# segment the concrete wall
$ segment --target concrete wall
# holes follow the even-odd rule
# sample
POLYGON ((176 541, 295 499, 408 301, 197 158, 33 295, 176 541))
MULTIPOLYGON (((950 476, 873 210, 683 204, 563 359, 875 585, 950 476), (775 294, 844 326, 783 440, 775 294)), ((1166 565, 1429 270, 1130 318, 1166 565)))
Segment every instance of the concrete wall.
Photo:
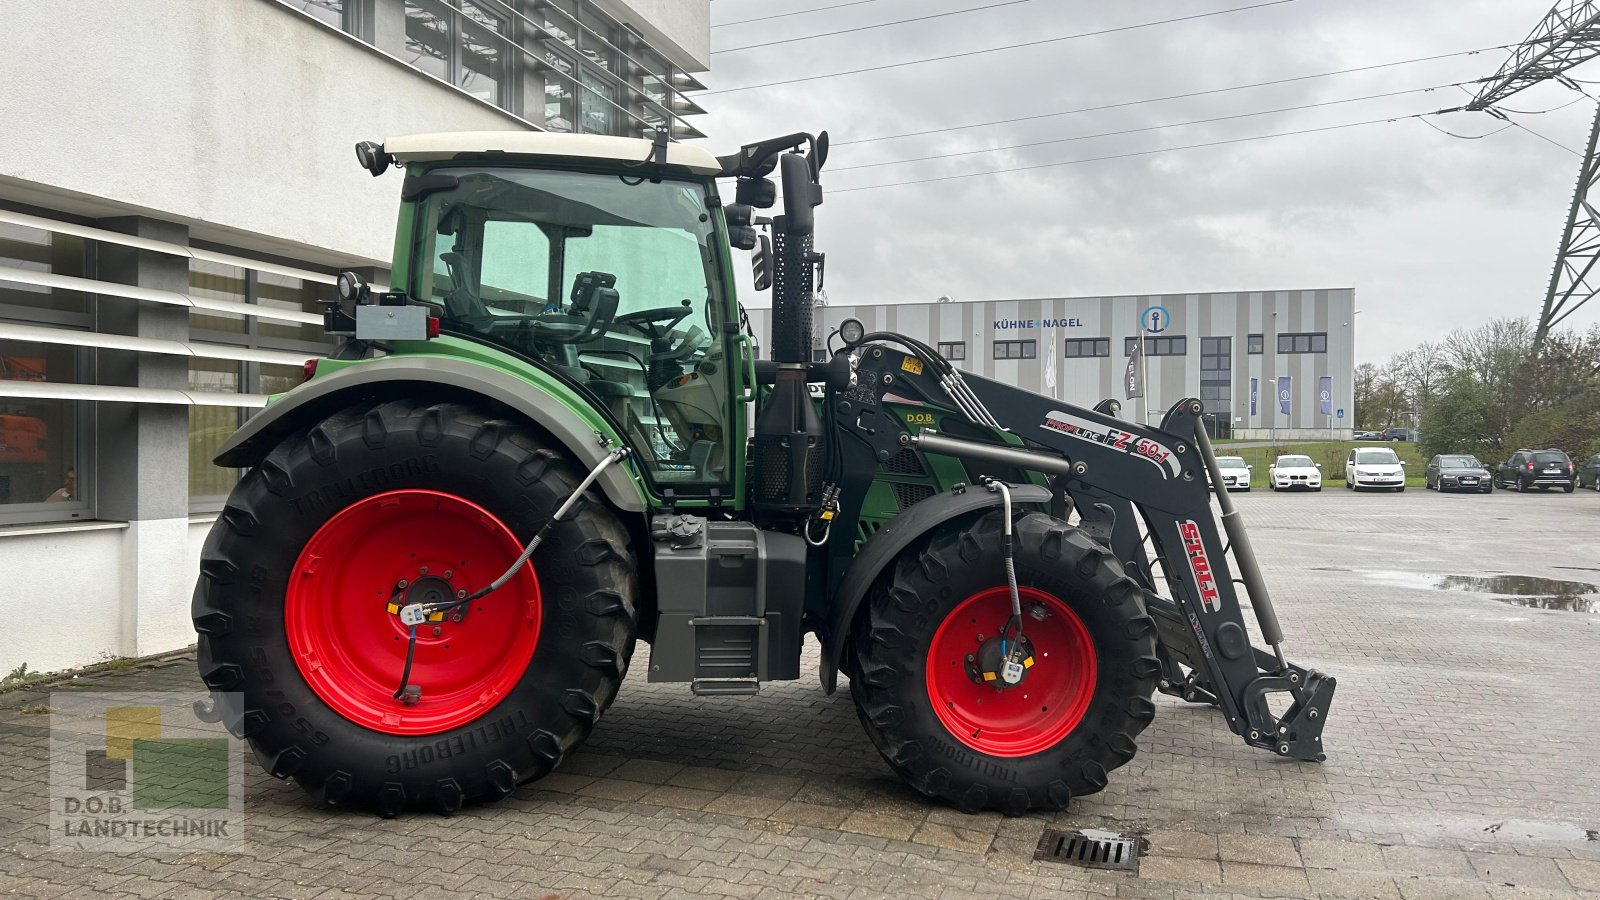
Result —
MULTIPOLYGON (((1120 296, 922 304, 831 306, 819 310, 823 337, 845 318, 859 318, 869 330, 899 331, 929 343, 965 342, 966 359, 957 364, 966 370, 1047 395, 1047 359, 1054 338, 1056 398, 1087 407, 1109 397, 1123 400, 1124 339, 1135 334, 1141 312, 1155 305, 1165 308, 1172 317, 1162 334, 1187 337, 1186 356, 1149 357, 1145 400, 1123 401, 1124 417, 1157 424, 1167 408, 1184 397, 1201 397, 1201 337, 1232 337, 1230 424, 1236 429, 1255 429, 1324 437, 1336 436, 1353 422, 1354 292, 1350 289, 1120 296), (1329 350, 1324 354, 1276 354, 1278 333, 1326 332, 1329 350), (1110 357, 1065 359, 1065 340, 1109 337, 1110 357), (1035 359, 994 359, 995 340, 1035 340, 1035 359), (1344 420, 1320 415, 1318 383, 1321 376, 1332 377, 1332 406, 1346 411, 1344 420), (1292 377, 1291 415, 1280 414, 1274 396, 1275 379, 1282 374, 1292 377), (1264 354, 1247 354, 1248 334, 1264 335, 1264 354), (1260 380, 1256 414, 1249 412, 1249 378, 1260 380)), ((750 309, 751 322, 764 349, 769 347, 770 310, 750 309)))
POLYGON ((678 66, 692 72, 706 71, 710 66, 710 0, 595 0, 595 4, 623 24, 636 28, 649 42, 678 66))
POLYGON ((355 163, 355 142, 411 132, 466 129, 524 129, 528 125, 271 0, 124 0, 118 3, 8 4, 0 49, 0 85, 5 85, 5 125, 0 130, 0 195, 93 217, 144 210, 190 226, 192 236, 335 266, 359 257, 385 266, 391 254, 400 180, 397 174, 374 180, 355 163))
POLYGON ((123 569, 122 554, 128 527, 115 525, 109 527, 81 526, 0 529, 0 564, 10 576, 3 600, 10 611, 6 639, 0 642, 0 676, 24 664, 34 671, 53 671, 123 655, 123 632, 116 599, 123 569))

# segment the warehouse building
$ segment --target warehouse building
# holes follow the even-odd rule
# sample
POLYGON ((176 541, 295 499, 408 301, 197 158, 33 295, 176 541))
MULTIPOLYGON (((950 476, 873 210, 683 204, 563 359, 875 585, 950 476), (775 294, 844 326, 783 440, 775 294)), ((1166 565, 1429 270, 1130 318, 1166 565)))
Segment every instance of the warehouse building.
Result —
MULTIPOLYGON (((825 359, 827 337, 845 318, 859 318, 869 330, 895 331, 920 339, 966 370, 1087 407, 1109 397, 1123 402, 1123 417, 1156 425, 1170 405, 1187 396, 1202 399, 1209 432, 1240 439, 1349 437, 1354 422, 1353 391, 1355 308, 1352 288, 1306 290, 1117 296, 879 305, 818 305, 814 351, 825 359), (1123 380, 1140 331, 1144 332, 1144 399, 1127 400, 1123 380)), ((757 338, 766 341, 770 325, 770 309, 748 310, 757 338)))
POLYGON ((317 301, 330 298, 336 272, 354 268, 378 286, 387 281, 400 179, 369 177, 355 162, 356 141, 427 131, 535 129, 634 136, 701 137, 689 118, 702 111, 691 98, 711 57, 708 0, 131 0, 121 3, 7 5, 8 50, 0 58, 7 114, 0 136, 0 566, 11 576, 6 596, 29 605, 0 649, 0 675, 26 665, 35 672, 177 649, 194 642, 188 609, 201 543, 238 473, 210 466, 212 451, 270 394, 300 383, 303 361, 327 351, 317 301))

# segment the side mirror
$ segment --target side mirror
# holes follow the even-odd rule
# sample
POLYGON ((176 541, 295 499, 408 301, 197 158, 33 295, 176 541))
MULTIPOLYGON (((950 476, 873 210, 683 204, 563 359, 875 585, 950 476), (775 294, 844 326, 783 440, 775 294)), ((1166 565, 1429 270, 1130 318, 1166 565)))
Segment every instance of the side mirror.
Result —
POLYGON ((814 180, 811 162, 803 155, 793 152, 781 154, 780 161, 785 219, 784 228, 786 234, 798 236, 808 235, 814 232, 814 208, 822 202, 821 188, 814 180))
POLYGON ((1315 467, 1320 469, 1322 468, 1322 464, 1318 463, 1314 465, 1316 466, 1315 467))
POLYGON ((1403 460, 1401 460, 1399 464, 1402 466, 1406 466, 1407 462, 1403 460))
POLYGON ((769 236, 763 233, 758 235, 758 242, 755 247, 752 257, 752 266, 755 290, 762 291, 769 289, 772 283, 771 248, 771 240, 769 236))
POLYGON ((758 231, 752 226, 737 226, 729 228, 729 242, 732 247, 742 250, 752 250, 757 246, 758 238, 758 231))

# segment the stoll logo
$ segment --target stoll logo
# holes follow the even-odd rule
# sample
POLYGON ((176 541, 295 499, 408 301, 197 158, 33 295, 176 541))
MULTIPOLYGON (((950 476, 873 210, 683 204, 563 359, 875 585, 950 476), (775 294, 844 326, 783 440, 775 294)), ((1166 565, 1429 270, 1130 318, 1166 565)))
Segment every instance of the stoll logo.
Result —
POLYGON ((1164 306, 1152 306, 1143 310, 1140 315, 1141 324, 1146 332, 1152 334, 1159 334, 1171 327, 1172 321, 1170 312, 1164 306))
POLYGON ((243 783, 240 755, 215 710, 240 707, 237 695, 222 695, 222 702, 192 693, 152 692, 122 693, 53 692, 50 699, 50 820, 52 850, 124 853, 237 852, 243 844, 243 783))

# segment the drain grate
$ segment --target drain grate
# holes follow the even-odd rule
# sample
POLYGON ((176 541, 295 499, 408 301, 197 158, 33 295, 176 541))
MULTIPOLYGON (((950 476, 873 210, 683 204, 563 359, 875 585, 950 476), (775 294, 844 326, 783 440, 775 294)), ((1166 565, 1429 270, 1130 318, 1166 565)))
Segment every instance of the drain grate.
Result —
POLYGON ((1035 861, 1057 862, 1086 868, 1137 871, 1139 857, 1143 854, 1145 842, 1137 836, 1131 837, 1111 832, 1092 829, 1065 831, 1046 829, 1042 834, 1034 856, 1035 861))

